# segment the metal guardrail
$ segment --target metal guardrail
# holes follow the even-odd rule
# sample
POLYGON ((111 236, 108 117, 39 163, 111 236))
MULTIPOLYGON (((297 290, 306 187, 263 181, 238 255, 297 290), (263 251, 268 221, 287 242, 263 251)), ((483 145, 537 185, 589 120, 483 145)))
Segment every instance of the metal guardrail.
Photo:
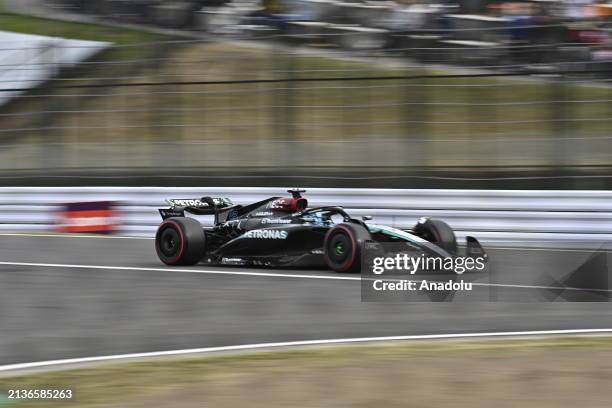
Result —
MULTIPOLYGON (((455 229, 459 238, 472 234, 488 245, 504 245, 585 246, 596 247, 612 241, 612 192, 604 191, 444 190, 386 189, 334 189, 310 188, 306 194, 310 206, 342 205, 354 216, 372 215, 375 222, 405 228, 412 227, 420 216, 430 216, 444 220, 455 229)), ((157 208, 166 206, 165 199, 200 197, 204 195, 230 197, 235 203, 245 204, 269 197, 286 195, 285 188, 224 188, 92 187, 43 188, 35 187, 0 187, 0 231, 48 231, 54 229, 56 211, 62 203, 92 201, 116 201, 121 214, 122 225, 120 233, 131 235, 152 235, 160 221, 157 208)), ((213 217, 200 217, 201 222, 206 225, 211 223, 213 217)))

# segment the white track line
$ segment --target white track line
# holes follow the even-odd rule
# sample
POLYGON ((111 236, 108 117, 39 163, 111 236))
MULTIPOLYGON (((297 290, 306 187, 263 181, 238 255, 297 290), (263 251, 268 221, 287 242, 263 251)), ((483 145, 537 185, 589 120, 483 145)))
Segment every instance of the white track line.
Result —
POLYGON ((556 248, 552 247, 548 248, 544 247, 522 247, 500 246, 501 247, 493 246, 489 246, 484 249, 491 251, 499 250, 520 251, 524 251, 547 252, 563 252, 586 253, 605 252, 607 253, 612 252, 612 249, 608 248, 589 248, 591 249, 583 248, 556 248))
MULTIPOLYGON (((207 270, 197 269, 163 268, 141 267, 116 266, 96 265, 64 264, 22 262, 14 262, 0 261, 0 265, 15 266, 25 266, 49 268, 76 269, 115 270, 142 271, 181 273, 246 276, 291 278, 304 279, 339 280, 346 281, 362 281, 361 276, 342 276, 341 274, 331 275, 276 273, 266 272, 254 272, 247 270, 242 271, 214 269, 207 270)), ((612 289, 605 289, 553 286, 529 285, 522 284, 500 283, 472 282, 472 286, 524 289, 570 290, 575 291, 584 291, 608 293, 612 293, 612 289)), ((391 281, 400 281, 403 279, 393 278, 385 278, 381 277, 380 280, 391 281)), ((421 282, 413 279, 405 279, 409 281, 421 282)), ((365 278, 371 280, 375 280, 372 278, 365 278)))
POLYGON ((80 238, 108 239, 123 239, 146 240, 152 240, 155 238, 152 236, 136 236, 114 235, 105 235, 101 234, 97 235, 89 234, 82 234, 74 233, 76 234, 44 233, 0 233, 0 236, 6 236, 29 237, 39 237, 80 238))
POLYGON ((43 361, 12 364, 0 366, 0 372, 31 369, 66 365, 83 364, 98 362, 170 356, 197 354, 277 348, 310 346, 336 344, 343 344, 373 342, 421 340, 462 339, 469 338, 508 337, 566 335, 595 334, 607 334, 612 333, 612 329, 576 329, 572 330, 551 330, 529 331, 503 332, 459 333, 448 334, 414 335, 333 339, 313 340, 278 342, 227 346, 174 350, 138 353, 77 358, 43 361))
POLYGON ((254 272, 247 270, 242 271, 214 269, 209 270, 197 269, 165 268, 143 267, 129 267, 117 266, 95 265, 64 264, 42 263, 20 262, 10 262, 0 261, 0 265, 41 267, 56 268, 91 269, 104 270, 120 270, 141 271, 160 272, 183 273, 203 274, 234 275, 266 277, 299 278, 310 279, 343 280, 349 280, 358 281, 362 279, 358 276, 325 275, 307 274, 292 274, 282 273, 260 272, 254 272))

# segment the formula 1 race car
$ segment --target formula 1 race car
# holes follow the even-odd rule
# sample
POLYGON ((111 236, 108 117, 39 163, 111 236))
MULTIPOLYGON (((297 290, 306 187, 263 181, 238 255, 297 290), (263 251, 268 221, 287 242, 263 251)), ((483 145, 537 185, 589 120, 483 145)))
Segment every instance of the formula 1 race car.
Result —
MULTIPOLYGON (((459 250, 453 230, 443 221, 422 217, 411 230, 403 230, 367 222, 372 218, 354 219, 340 206, 331 206, 308 208, 308 200, 300 195, 306 190, 290 189, 291 197, 273 197, 247 205, 234 205, 228 198, 169 199, 170 209, 159 209, 163 221, 158 228, 155 239, 156 251, 161 261, 168 265, 193 265, 201 261, 216 264, 285 267, 327 267, 338 272, 360 272, 362 249, 365 243, 405 243, 422 254, 434 257, 457 257, 459 250), (185 216, 186 212, 195 215, 214 215, 214 227, 202 227, 198 220, 185 216)), ((476 238, 468 236, 464 256, 473 257, 486 257, 486 253, 476 238)))

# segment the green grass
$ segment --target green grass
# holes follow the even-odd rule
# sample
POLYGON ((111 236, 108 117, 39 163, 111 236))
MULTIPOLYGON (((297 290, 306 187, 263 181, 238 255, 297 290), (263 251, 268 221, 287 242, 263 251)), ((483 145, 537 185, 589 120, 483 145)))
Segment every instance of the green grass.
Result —
MULTIPOLYGON (((44 373, 7 378, 0 378, 0 391, 16 388, 25 389, 73 389, 76 397, 73 401, 21 402, 18 407, 57 407, 61 406, 82 407, 101 405, 125 404, 150 395, 178 390, 205 387, 224 387, 237 381, 241 381, 251 387, 260 379, 269 378, 305 378, 304 388, 308 386, 308 373, 316 374, 317 381, 326 382, 340 370, 348 370, 355 375, 369 368, 374 370, 396 365, 399 361, 408 373, 423 364, 437 366, 441 369, 447 364, 452 367, 455 361, 473 361, 486 367, 490 364, 491 373, 506 365, 511 366, 513 361, 542 361, 542 369, 550 370, 550 374, 543 371, 541 375, 554 375, 555 369, 568 370, 561 364, 550 364, 544 360, 563 354, 571 355, 572 351, 590 354, 609 353, 612 346, 612 337, 572 337, 523 340, 416 342, 360 346, 343 346, 272 352, 248 353, 225 356, 218 356, 100 365, 89 368, 44 373)), ((465 379, 481 386, 486 386, 487 376, 476 379, 465 379)), ((523 367, 519 366, 510 368, 516 372, 523 367)), ((589 371, 588 363, 585 359, 586 366, 580 368, 589 371)), ((248 394, 248 390, 234 391, 248 394)))
MULTIPOLYGON (((112 27, 94 24, 61 21, 29 16, 7 13, 2 13, 0 16, 0 30, 31 34, 61 37, 74 39, 98 41, 108 41, 117 44, 125 44, 159 40, 164 39, 164 36, 140 30, 112 27)), ((0 3, 0 11, 2 6, 0 3)))
MULTIPOLYGON (((562 132, 599 135, 608 131, 610 126, 610 92, 608 88, 586 87, 525 79, 459 78, 431 78, 427 79, 304 82, 256 85, 226 85, 188 86, 189 90, 202 92, 185 94, 177 98, 160 96, 157 101, 158 107, 189 108, 188 112, 179 116, 174 112, 157 115, 157 124, 170 125, 177 122, 185 124, 205 124, 209 127, 180 130, 187 137, 213 136, 240 138, 271 138, 326 139, 367 137, 392 138, 490 138, 499 135, 513 137, 562 136, 562 132), (595 103, 580 103, 585 100, 603 100, 595 103)), ((442 74, 421 69, 394 70, 355 62, 311 57, 288 57, 278 53, 247 49, 223 51, 195 45, 182 51, 182 60, 194 59, 194 55, 206 56, 212 61, 200 67, 171 64, 160 65, 160 73, 187 73, 203 77, 210 71, 215 73, 206 79, 280 78, 289 77, 293 79, 320 77, 414 76, 425 74, 442 74), (248 66, 231 61, 240 58, 249 58, 248 66), (293 74, 281 71, 291 69, 299 71, 293 74)), ((146 123, 143 114, 131 117, 130 124, 146 123)), ((176 87, 177 91, 187 89, 176 87)))

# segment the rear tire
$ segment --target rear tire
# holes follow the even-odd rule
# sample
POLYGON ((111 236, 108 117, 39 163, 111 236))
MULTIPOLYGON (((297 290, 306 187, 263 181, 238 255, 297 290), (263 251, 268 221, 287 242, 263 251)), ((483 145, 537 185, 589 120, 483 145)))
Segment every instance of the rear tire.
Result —
POLYGON ((324 245, 324 254, 325 260, 329 268, 337 272, 348 273, 359 273, 361 270, 361 249, 364 242, 371 238, 367 229, 360 225, 348 223, 342 223, 330 229, 325 236, 324 245))
POLYGON ((457 254, 457 244, 454 232, 450 226, 443 221, 429 218, 426 218, 419 221, 419 222, 413 229, 416 234, 417 235, 426 240, 433 243, 452 254, 457 254))
POLYGON ((166 264, 171 266, 180 265, 194 265, 200 261, 204 255, 205 251, 205 236, 204 231, 199 222, 195 219, 182 217, 173 217, 165 220, 159 226, 156 234, 155 243, 156 251, 160 260, 166 264))

